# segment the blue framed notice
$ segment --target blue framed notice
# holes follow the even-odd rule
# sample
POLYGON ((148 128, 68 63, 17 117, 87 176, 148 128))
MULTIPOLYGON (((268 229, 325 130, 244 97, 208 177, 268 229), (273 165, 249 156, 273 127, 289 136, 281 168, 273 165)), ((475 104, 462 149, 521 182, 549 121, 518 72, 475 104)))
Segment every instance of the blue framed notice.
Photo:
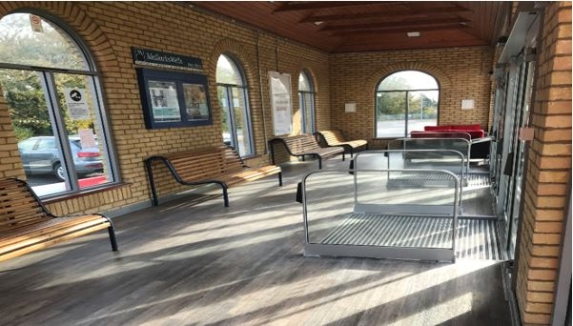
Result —
POLYGON ((212 125, 212 113, 209 103, 208 84, 207 77, 203 75, 137 68, 137 74, 146 128, 148 129, 212 125))

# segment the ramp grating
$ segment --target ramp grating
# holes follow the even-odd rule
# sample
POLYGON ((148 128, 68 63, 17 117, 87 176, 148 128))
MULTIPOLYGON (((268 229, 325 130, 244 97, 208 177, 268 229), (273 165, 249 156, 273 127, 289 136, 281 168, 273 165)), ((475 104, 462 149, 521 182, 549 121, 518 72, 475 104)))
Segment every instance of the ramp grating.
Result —
MULTIPOLYGON (((452 219, 444 217, 428 217, 393 215, 365 214, 348 214, 338 226, 323 238, 320 244, 329 244, 367 246, 401 247, 416 248, 452 248, 452 219)), ((456 259, 502 260, 499 239, 497 232, 495 220, 477 219, 458 219, 458 224, 456 230, 456 259)))

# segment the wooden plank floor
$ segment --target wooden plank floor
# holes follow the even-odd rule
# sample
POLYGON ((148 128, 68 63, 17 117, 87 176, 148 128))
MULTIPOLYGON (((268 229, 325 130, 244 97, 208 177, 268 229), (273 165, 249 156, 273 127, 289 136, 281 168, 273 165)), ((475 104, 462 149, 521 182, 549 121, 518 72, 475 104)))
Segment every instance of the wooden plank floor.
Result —
MULTIPOLYGON (((508 305, 504 299, 500 261, 463 261, 453 264, 437 264, 403 261, 364 259, 306 258, 301 255, 303 245, 302 206, 294 201, 296 185, 303 170, 316 168, 316 162, 311 161, 285 169, 285 187, 276 187, 276 177, 261 180, 230 189, 231 207, 224 209, 221 196, 202 201, 186 200, 168 203, 116 218, 120 251, 115 254, 110 251, 106 233, 91 235, 12 260, 0 263, 0 325, 408 325, 511 325, 508 305)), ((326 167, 340 166, 339 159, 326 161, 326 167)))

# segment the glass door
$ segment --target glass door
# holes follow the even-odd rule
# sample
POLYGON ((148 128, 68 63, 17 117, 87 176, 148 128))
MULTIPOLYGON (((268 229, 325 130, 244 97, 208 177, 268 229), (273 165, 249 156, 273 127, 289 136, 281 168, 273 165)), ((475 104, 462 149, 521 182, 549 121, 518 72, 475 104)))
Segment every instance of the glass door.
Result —
POLYGON ((518 222, 522 193, 522 180, 525 163, 526 143, 519 139, 520 130, 528 125, 532 87, 532 83, 534 79, 533 63, 525 61, 523 54, 511 64, 507 72, 505 89, 500 87, 496 96, 496 113, 495 120, 496 144, 492 152, 493 161, 492 174, 494 182, 493 191, 496 201, 496 212, 502 223, 502 235, 509 258, 513 258, 516 243, 518 222))
MULTIPOLYGON (((508 239, 507 248, 510 258, 513 259, 517 237, 518 221, 520 213, 520 208, 522 196, 522 187, 523 175, 525 164, 527 143, 516 135, 515 140, 515 154, 513 170, 513 193, 511 205, 508 210, 510 219, 508 229, 508 239)), ((534 62, 524 62, 523 65, 526 71, 524 83, 524 94, 521 113, 521 117, 518 123, 519 128, 517 128, 516 133, 519 133, 519 129, 526 127, 529 123, 531 97, 535 70, 534 62)))

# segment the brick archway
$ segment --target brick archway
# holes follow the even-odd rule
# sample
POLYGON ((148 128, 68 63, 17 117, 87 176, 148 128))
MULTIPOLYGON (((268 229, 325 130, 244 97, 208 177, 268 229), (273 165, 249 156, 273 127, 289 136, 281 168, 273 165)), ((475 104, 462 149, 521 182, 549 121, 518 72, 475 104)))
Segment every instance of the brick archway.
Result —
POLYGON ((52 17, 57 19, 69 27, 73 32, 86 47, 98 70, 119 70, 119 66, 117 57, 106 35, 94 21, 82 10, 75 4, 71 2, 40 2, 34 3, 34 8, 30 8, 28 3, 24 2, 0 2, 0 18, 13 13, 24 12, 29 12, 44 16, 48 19, 52 17))
MULTIPOLYGON (((222 40, 214 46, 210 56, 208 66, 208 72, 210 79, 214 82, 216 82, 216 70, 219 57, 223 54, 228 54, 238 61, 242 68, 242 72, 244 73, 248 85, 254 85, 257 77, 255 73, 257 65, 257 62, 251 53, 245 49, 245 44, 229 39, 222 40)), ((251 91, 249 88, 249 94, 251 91)))
POLYGON ((435 66, 422 62, 401 62, 390 65, 378 70, 372 74, 370 76, 367 80, 366 85, 375 85, 370 91, 373 97, 375 94, 377 85, 381 80, 394 73, 406 70, 414 70, 423 72, 429 74, 437 80, 440 92, 450 89, 452 82, 450 77, 441 69, 435 66))

